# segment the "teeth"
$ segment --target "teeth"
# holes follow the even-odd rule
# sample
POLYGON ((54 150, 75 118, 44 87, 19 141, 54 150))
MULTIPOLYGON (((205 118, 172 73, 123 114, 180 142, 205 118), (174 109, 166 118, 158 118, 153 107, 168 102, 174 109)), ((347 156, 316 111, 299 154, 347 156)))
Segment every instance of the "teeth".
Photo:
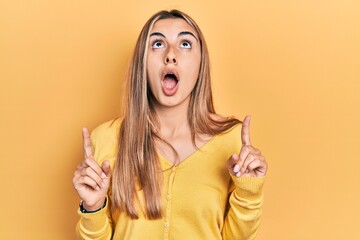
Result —
POLYGON ((163 80, 165 77, 169 77, 174 79, 174 80, 178 81, 178 76, 173 72, 169 69, 170 70, 164 71, 163 80))

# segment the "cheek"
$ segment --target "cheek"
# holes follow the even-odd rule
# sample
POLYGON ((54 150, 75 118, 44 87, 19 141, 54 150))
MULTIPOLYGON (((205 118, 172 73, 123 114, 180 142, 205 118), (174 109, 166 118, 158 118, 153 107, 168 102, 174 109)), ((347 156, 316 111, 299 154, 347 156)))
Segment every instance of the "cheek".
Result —
POLYGON ((148 59, 147 63, 147 67, 146 65, 147 69, 146 71, 147 73, 147 81, 150 82, 148 81, 153 81, 155 77, 156 73, 156 69, 154 65, 154 63, 150 58, 150 62, 148 59))
POLYGON ((200 57, 196 57, 195 59, 197 60, 193 61, 189 61, 186 68, 187 70, 188 77, 191 78, 192 81, 196 81, 198 77, 200 69, 200 57))
POLYGON ((150 87, 151 92, 154 87, 156 82, 155 79, 154 75, 151 70, 150 73, 148 70, 147 73, 147 84, 149 89, 150 87))

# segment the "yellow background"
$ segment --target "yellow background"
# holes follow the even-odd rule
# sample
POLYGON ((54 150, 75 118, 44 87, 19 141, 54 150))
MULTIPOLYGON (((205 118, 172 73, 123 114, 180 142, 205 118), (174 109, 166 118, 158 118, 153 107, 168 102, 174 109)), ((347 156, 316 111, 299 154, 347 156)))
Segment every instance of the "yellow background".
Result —
POLYGON ((0 0, 0 81, 1 196, 0 239, 74 239, 78 198, 72 186, 72 174, 82 157, 81 126, 92 128, 119 115, 123 79, 136 38, 143 24, 155 12, 161 9, 180 8, 196 20, 205 34, 211 55, 214 93, 217 108, 220 113, 234 115, 242 119, 247 113, 252 115, 251 129, 253 144, 261 149, 270 164, 266 186, 266 197, 262 223, 258 239, 360 239, 360 198, 359 149, 360 141, 360 1, 342 0, 203 1, 182 0, 132 1, 108 0, 64 0, 60 1, 40 0, 27 1, 13 0, 0 0))

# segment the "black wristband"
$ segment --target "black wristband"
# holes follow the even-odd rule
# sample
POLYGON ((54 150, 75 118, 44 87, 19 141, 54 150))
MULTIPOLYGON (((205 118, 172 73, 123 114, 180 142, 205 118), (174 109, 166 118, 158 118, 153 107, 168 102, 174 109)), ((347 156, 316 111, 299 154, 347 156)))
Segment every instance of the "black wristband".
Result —
POLYGON ((83 201, 81 200, 79 205, 80 209, 80 212, 85 213, 94 213, 99 211, 105 207, 107 202, 107 198, 106 197, 104 203, 102 207, 96 210, 91 211, 87 210, 83 207, 83 201))

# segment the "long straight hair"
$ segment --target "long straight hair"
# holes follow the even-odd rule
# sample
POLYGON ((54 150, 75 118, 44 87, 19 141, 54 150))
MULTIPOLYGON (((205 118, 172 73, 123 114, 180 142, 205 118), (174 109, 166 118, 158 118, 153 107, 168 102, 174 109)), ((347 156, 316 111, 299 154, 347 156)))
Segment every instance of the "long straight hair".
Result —
POLYGON ((162 217, 162 201, 163 174, 160 165, 154 141, 161 138, 157 133, 158 125, 150 91, 147 81, 146 65, 149 36, 155 22, 161 19, 176 18, 185 20, 196 32, 200 41, 201 49, 201 63, 198 78, 190 97, 188 119, 192 134, 192 141, 195 146, 195 138, 201 134, 216 135, 227 131, 240 122, 237 118, 229 117, 223 120, 214 119, 211 115, 215 114, 211 86, 209 55, 203 34, 194 20, 184 13, 178 10, 161 11, 153 15, 145 24, 137 40, 127 78, 126 91, 124 101, 124 117, 121 124, 119 136, 119 149, 117 159, 114 166, 112 184, 112 207, 124 212, 132 219, 136 219, 140 216, 135 202, 139 202, 139 194, 143 195, 144 202, 142 208, 145 217, 149 219, 157 219, 162 217))

